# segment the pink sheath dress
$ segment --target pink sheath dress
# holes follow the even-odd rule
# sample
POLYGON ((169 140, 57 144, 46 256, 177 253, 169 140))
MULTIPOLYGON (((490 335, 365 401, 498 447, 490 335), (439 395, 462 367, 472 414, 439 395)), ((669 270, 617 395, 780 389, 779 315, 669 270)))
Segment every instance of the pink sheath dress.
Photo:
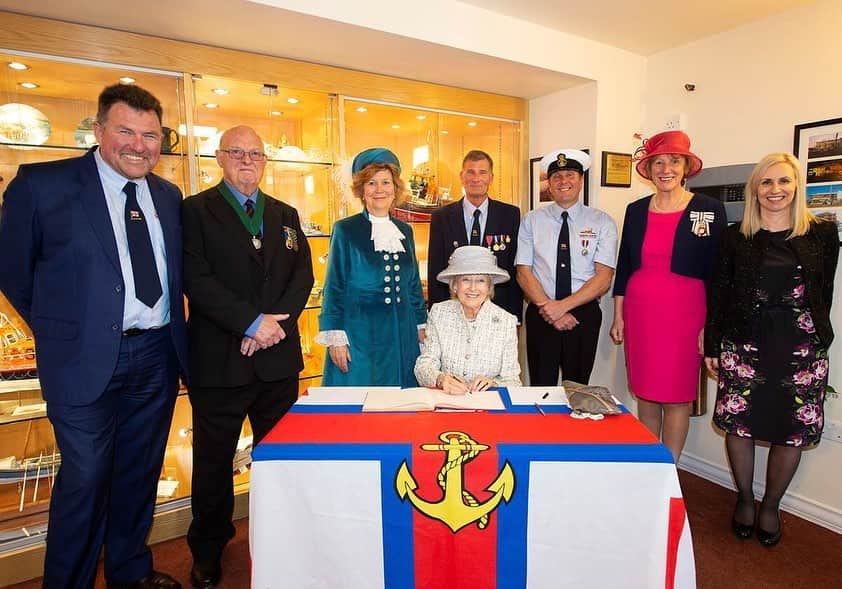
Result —
POLYGON ((642 247, 642 266, 632 274, 627 286, 623 309, 625 349, 630 390, 639 398, 662 403, 677 403, 693 401, 696 396, 701 358, 698 347, 698 335, 704 325, 706 310, 705 283, 701 280, 671 273, 670 262, 677 225, 684 211, 661 213, 649 211, 646 230, 642 247))

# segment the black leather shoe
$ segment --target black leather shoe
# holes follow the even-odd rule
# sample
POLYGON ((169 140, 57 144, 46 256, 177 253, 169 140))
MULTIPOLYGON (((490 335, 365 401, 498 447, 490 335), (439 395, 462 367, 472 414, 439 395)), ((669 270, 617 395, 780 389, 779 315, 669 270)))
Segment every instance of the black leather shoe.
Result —
POLYGON ((151 574, 135 582, 129 583, 107 583, 108 589, 181 589, 181 584, 170 576, 164 573, 153 570, 151 574))
POLYGON ((755 527, 754 524, 742 524, 737 521, 735 517, 732 517, 731 526, 732 530, 736 537, 743 540, 748 539, 753 535, 755 527))
POLYGON ((190 580, 191 584, 194 589, 212 589, 217 586, 221 578, 222 570, 220 560, 202 563, 194 561, 190 575, 190 580))
POLYGON ((774 532, 769 532, 758 526, 756 531, 759 543, 765 547, 770 548, 775 546, 780 542, 782 535, 782 523, 778 512, 778 529, 774 532))

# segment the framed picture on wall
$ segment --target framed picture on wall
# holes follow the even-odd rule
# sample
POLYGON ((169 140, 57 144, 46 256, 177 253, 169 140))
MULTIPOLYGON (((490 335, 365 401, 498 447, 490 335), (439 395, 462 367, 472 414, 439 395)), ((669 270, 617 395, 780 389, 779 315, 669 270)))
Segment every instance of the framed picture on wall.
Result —
POLYGON ((604 151, 602 153, 601 178, 600 185, 604 187, 623 187, 627 188, 631 186, 632 154, 604 151))
MULTIPOLYGON (((553 201, 553 199, 549 192, 548 182, 545 174, 541 168, 540 163, 544 156, 539 157, 530 158, 530 210, 543 206, 553 201)), ((589 172, 585 172, 583 179, 583 184, 581 198, 581 202, 587 206, 589 203, 589 172)), ((589 149, 582 149, 585 153, 589 153, 589 149)))
POLYGON ((836 223, 842 244, 842 118, 795 125, 793 152, 801 164, 801 170, 805 177, 807 205, 816 216, 836 223))

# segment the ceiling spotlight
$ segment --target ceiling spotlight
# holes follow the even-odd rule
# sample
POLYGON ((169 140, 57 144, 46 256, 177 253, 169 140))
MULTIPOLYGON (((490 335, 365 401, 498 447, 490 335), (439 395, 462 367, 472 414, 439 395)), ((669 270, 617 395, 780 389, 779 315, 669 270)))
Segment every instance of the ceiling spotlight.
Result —
POLYGON ((286 99, 289 104, 296 104, 300 102, 301 101, 297 98, 293 97, 290 97, 286 99))
POLYGON ((222 88, 214 88, 213 90, 212 88, 212 92, 217 95, 222 96, 228 95, 230 91, 228 89, 222 88))
POLYGON ((477 126, 477 122, 475 121, 470 121, 466 124, 471 127, 475 127, 477 126))
POLYGON ((132 84, 136 82, 136 79, 132 77, 128 76, 124 76, 119 78, 119 81, 124 84, 132 84))
POLYGON ((363 106, 360 106, 356 108, 357 113, 358 112, 363 113, 367 112, 368 109, 367 108, 363 106))
POLYGON ((392 124, 391 127, 393 129, 399 129, 400 127, 400 125, 398 124, 392 124))
POLYGON ((204 103, 203 105, 205 108, 214 109, 218 108, 219 105, 216 103, 204 103))
POLYGON ((35 89, 39 87, 39 85, 35 83, 31 82, 20 82, 19 85, 20 86, 27 89, 35 89))
POLYGON ((447 130, 443 130, 442 129, 441 134, 449 134, 449 131, 447 130))
POLYGON ((20 62, 10 62, 6 65, 12 69, 21 71, 30 69, 30 66, 27 65, 20 62))
POLYGON ((426 115, 417 115, 416 118, 417 120, 422 121, 426 119, 426 115))
POLYGON ((280 116, 283 114, 282 111, 273 110, 275 111, 270 111, 270 116, 280 116))

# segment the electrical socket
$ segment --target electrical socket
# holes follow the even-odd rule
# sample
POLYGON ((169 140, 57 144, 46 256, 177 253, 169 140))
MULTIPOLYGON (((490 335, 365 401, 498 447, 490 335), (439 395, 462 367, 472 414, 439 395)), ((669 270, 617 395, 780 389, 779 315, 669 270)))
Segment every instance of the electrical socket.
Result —
POLYGON ((842 422, 831 420, 825 422, 822 435, 824 439, 837 442, 842 444, 842 422))
POLYGON ((678 113, 667 117, 664 122, 664 129, 669 131, 670 130, 686 130, 687 126, 687 119, 686 115, 682 113, 678 113))

